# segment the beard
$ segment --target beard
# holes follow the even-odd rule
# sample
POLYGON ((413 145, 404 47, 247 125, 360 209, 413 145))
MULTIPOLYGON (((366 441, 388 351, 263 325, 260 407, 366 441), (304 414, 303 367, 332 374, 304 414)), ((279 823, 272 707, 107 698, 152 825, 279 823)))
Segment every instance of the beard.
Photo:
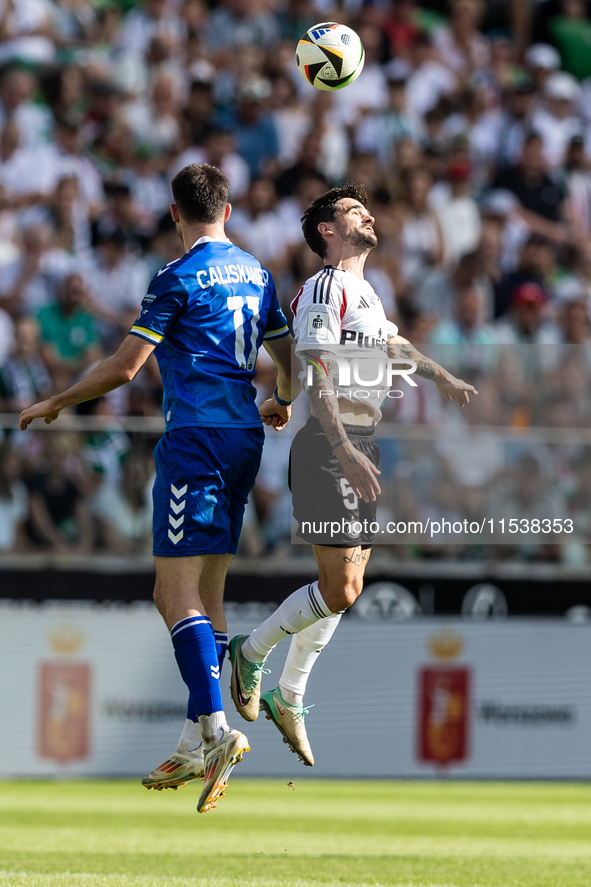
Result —
POLYGON ((346 240, 361 251, 368 252, 374 249, 378 244, 378 239, 374 232, 369 232, 361 229, 357 229, 347 236, 346 240))
POLYGON ((175 227, 176 233, 179 239, 183 245, 184 247, 184 242, 182 234, 182 230, 180 224, 177 222, 175 222, 175 227))

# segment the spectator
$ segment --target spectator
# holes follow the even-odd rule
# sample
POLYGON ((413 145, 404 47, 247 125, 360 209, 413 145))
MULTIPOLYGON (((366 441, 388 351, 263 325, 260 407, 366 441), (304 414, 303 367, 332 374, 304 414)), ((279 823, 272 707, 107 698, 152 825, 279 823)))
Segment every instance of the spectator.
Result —
POLYGON ((11 209, 16 209, 33 204, 39 203, 51 189, 52 179, 45 165, 39 162, 40 149, 22 147, 20 131, 16 122, 9 118, 5 122, 0 135, 0 181, 3 187, 5 196, 11 209))
MULTIPOLYGON (((48 110, 35 104, 32 100, 37 84, 34 75, 22 65, 11 65, 4 73, 0 81, 0 127, 4 126, 9 119, 14 121, 18 127, 20 138, 20 143, 27 148, 37 147, 43 144, 47 138, 51 127, 51 116, 48 110)), ((0 64, 2 64, 2 56, 6 50, 6 44, 0 48, 0 64)), ((2 32, 2 22, 0 13, 0 35, 2 32)), ((8 4, 4 4, 4 10, 10 9, 8 4)))
POLYGON ((165 153, 171 152, 178 144, 181 131, 178 113, 178 99, 174 81, 170 75, 162 74, 152 83, 150 101, 139 101, 127 107, 125 118, 132 132, 136 142, 148 145, 165 153))
POLYGON ((379 112, 385 109, 388 103, 388 92, 386 76, 379 62, 382 50, 382 34, 376 26, 369 24, 359 28, 358 33, 364 47, 365 53, 364 76, 349 84, 346 89, 338 91, 335 96, 335 104, 339 119, 348 126, 356 127, 363 116, 369 112, 379 112))
POLYGON ((525 52, 524 61, 528 72, 535 86, 536 92, 542 93, 547 79, 556 71, 561 67, 561 58, 556 48, 547 44, 537 43, 529 46, 525 52))
POLYGON ((454 265, 462 255, 472 252, 477 248, 480 239, 481 229, 480 215, 477 204, 471 195, 471 169, 468 164, 459 162, 451 165, 447 171, 447 175, 451 189, 450 199, 440 207, 437 213, 443 237, 445 261, 454 265))
POLYGON ((48 216, 54 227, 56 248, 80 259, 87 259, 90 248, 91 235, 87 212, 79 197, 79 188, 77 176, 69 176, 59 180, 48 208, 48 216))
POLYGON ((182 24, 175 10, 174 5, 167 0, 143 0, 139 5, 129 11, 125 19, 121 30, 119 44, 122 51, 138 55, 144 55, 148 49, 151 42, 156 36, 167 38, 173 46, 180 47, 183 34, 182 24))
POLYGON ((517 165, 522 152, 524 140, 532 127, 531 120, 534 108, 534 101, 535 87, 531 81, 522 81, 509 91, 506 106, 501 116, 497 158, 501 167, 517 165))
POLYGON ((6 360, 12 350, 15 341, 14 326, 12 318, 8 312, 0 307, 0 368, 6 360))
POLYGON ((298 159, 295 164, 282 172, 276 180, 276 189, 280 197, 291 197, 297 190, 302 179, 306 177, 314 177, 324 179, 321 169, 321 136, 316 132, 310 132, 303 141, 301 150, 298 159))
POLYGON ((512 191, 520 201, 522 208, 521 212, 524 219, 533 231, 563 242, 568 235, 561 223, 563 216, 563 205, 564 195, 561 187, 554 182, 548 174, 542 138, 536 133, 532 133, 525 138, 519 164, 499 171, 493 183, 493 187, 512 191))
POLYGON ((526 241, 522 248, 518 265, 516 269, 502 276, 495 290, 495 304, 494 315, 498 318, 503 317, 509 309, 514 292, 520 286, 525 283, 534 283, 548 291, 551 287, 551 274, 555 264, 555 249, 552 243, 546 238, 537 234, 532 234, 526 241))
MULTIPOLYGON (((3 410, 18 412, 46 398, 51 392, 51 381, 39 350, 39 325, 33 317, 21 317, 15 321, 14 332, 15 343, 13 353, 4 361, 0 363, 0 400, 3 410)), ((0 332, 0 341, 4 340, 0 332)))
POLYGON ((101 419, 113 422, 112 401, 116 396, 116 392, 111 392, 107 395, 76 405, 76 415, 93 417, 99 425, 97 429, 86 434, 81 454, 83 463, 90 473, 89 483, 92 488, 96 486, 116 486, 121 482, 122 468, 125 464, 130 454, 131 445, 128 436, 120 430, 100 429, 101 419))
POLYGON ((179 155, 171 166, 168 173, 170 179, 181 169, 192 163, 208 163, 218 167, 228 178, 230 185, 229 196, 231 200, 238 200, 244 196, 248 188, 250 177, 249 166, 236 150, 235 139, 230 131, 216 126, 208 132, 201 146, 194 145, 188 148, 179 155))
POLYGON ((573 76, 565 72, 555 72, 545 80, 544 93, 547 106, 538 108, 532 117, 532 127, 542 138, 546 163, 551 171, 561 167, 564 162, 568 146, 575 136, 582 137, 585 131, 583 122, 575 113, 575 106, 580 96, 580 87, 573 76))
POLYGON ((66 435, 55 432, 46 434, 41 467, 26 478, 29 495, 30 514, 27 529, 33 543, 57 554, 89 554, 93 543, 93 532, 90 514, 78 479, 74 477, 67 464, 71 443, 66 435))
POLYGON ((286 259, 287 239, 276 210, 277 197, 274 185, 271 179, 260 178, 252 182, 243 208, 236 209, 230 217, 227 224, 228 233, 235 235, 245 250, 257 256, 262 263, 274 270, 279 270, 286 259))
POLYGON ((126 236, 120 229, 116 228, 110 232, 99 235, 95 260, 87 270, 87 274, 93 297, 88 307, 98 322, 105 339, 111 348, 121 332, 128 332, 139 310, 140 304, 149 283, 149 271, 146 262, 128 253, 126 236))
POLYGON ((457 79, 450 69, 442 64, 438 56, 434 53, 431 40, 426 33, 421 33, 415 41, 412 50, 412 58, 413 70, 407 81, 407 92, 409 111, 417 116, 422 117, 437 106, 440 99, 453 93, 457 86, 457 79))
POLYGON ((133 201, 130 185, 122 183, 106 183, 105 189, 108 199, 108 205, 103 213, 93 225, 96 243, 116 232, 124 237, 127 248, 139 254, 147 238, 152 233, 151 224, 152 220, 149 214, 133 201))
POLYGON ((266 112, 264 102, 270 97, 272 90, 271 84, 263 78, 255 78, 243 84, 240 90, 240 99, 235 117, 230 126, 234 136, 238 152, 249 168, 249 175, 254 178, 266 173, 279 153, 279 143, 276 129, 272 117, 266 112))
POLYGON ((184 253, 184 249, 176 231, 176 227, 168 210, 159 220, 156 230, 151 239, 150 250, 143 259, 146 263, 147 275, 150 279, 160 269, 171 262, 181 257, 184 253))
POLYGON ((481 270, 481 262, 479 254, 475 252, 463 256, 453 269, 434 269, 427 274, 415 292, 414 303, 419 312, 441 320, 453 317, 453 309, 456 302, 457 293, 461 290, 474 285, 481 270))
POLYGON ((293 79, 283 73, 274 79, 271 101, 272 110, 271 115, 277 134, 279 147, 277 157, 278 162, 283 168, 295 162, 301 146, 303 139, 311 127, 311 117, 309 109, 305 106, 298 94, 293 79))
POLYGON ((581 136, 573 136, 567 150, 564 166, 566 185, 567 212, 574 225, 579 231, 584 232, 588 235, 591 230, 591 170, 586 156, 584 140, 581 136))
POLYGON ((388 84, 388 104, 386 108, 362 118, 357 128, 355 138, 355 146, 359 151, 377 154, 382 167, 386 169, 393 163, 397 141, 403 138, 409 138, 414 141, 418 141, 423 129, 418 117, 409 112, 408 107, 405 79, 389 79, 388 84))
POLYGON ((485 8, 482 0, 451 0, 451 17, 449 27, 443 27, 435 31, 434 42, 442 61, 459 76, 466 76, 486 67, 490 58, 490 49, 487 41, 479 32, 478 27, 485 8))
POLYGON ((214 107, 211 82, 207 80, 194 80, 191 85, 187 102, 181 114, 181 127, 183 139, 186 144, 198 145, 202 143, 211 128, 214 114, 214 107))
MULTIPOLYGON (((529 522, 522 527, 531 527, 533 521, 564 519, 567 515, 565 496, 556 485, 551 485, 543 472, 538 459, 531 453, 526 452, 516 462, 508 479, 497 485, 492 497, 489 514, 495 521, 495 525, 502 519, 508 527, 510 519, 529 522)), ((515 553, 529 558, 540 550, 540 533, 525 530, 520 534, 519 545, 515 553)), ((554 536, 547 537, 548 541, 557 541, 554 536)))
POLYGON ((511 345, 524 344, 556 344, 559 340, 558 331, 553 324, 545 320, 543 311, 546 305, 547 300, 545 292, 538 284, 531 282, 526 282, 517 287, 512 294, 511 301, 511 311, 507 319, 499 322, 496 328, 498 343, 511 345))
POLYGON ((562 57, 564 69, 580 80, 589 77, 591 73, 591 66, 588 53, 588 48, 591 37, 591 28, 587 15, 586 3, 582 0, 561 0, 560 7, 560 15, 551 18, 549 22, 549 29, 562 57))
POLYGON ((392 8, 387 19, 383 22, 383 28, 390 42, 392 58, 402 58, 409 60, 411 53, 411 48, 420 33, 420 26, 418 20, 419 11, 415 0, 399 0, 392 8))
POLYGON ((275 44, 279 37, 279 26, 276 18, 268 10, 258 7, 253 0, 225 0, 212 12, 206 31, 206 39, 213 53, 224 51, 230 52, 251 46, 259 46, 268 48, 275 44))
POLYGON ((38 156, 38 161, 45 171, 48 180, 47 191, 51 192, 62 178, 74 175, 78 182, 79 196, 85 203, 88 212, 92 217, 99 211, 104 199, 103 184, 97 167, 87 155, 82 146, 82 133, 79 125, 68 118, 59 118, 56 124, 54 140, 40 149, 38 156))
POLYGON ((432 179, 430 172, 424 166, 408 170, 403 179, 403 197, 397 212, 397 235, 401 282, 400 289, 419 284, 424 278, 429 269, 442 263, 443 257, 443 241, 440 225, 436 215, 429 207, 428 200, 432 179))
POLYGON ((327 190, 326 180, 318 174, 311 174, 303 177, 300 181, 294 195, 283 199, 278 205, 277 210, 280 220, 281 227, 290 246, 295 247, 299 246, 302 240, 301 231, 301 217, 308 206, 323 193, 327 190))
POLYGON ((135 208, 140 225, 140 232, 153 231, 159 218, 168 210, 170 202, 170 186, 160 170, 160 161, 158 151, 147 145, 138 145, 134 152, 130 166, 125 172, 125 184, 129 187, 130 205, 135 208))
POLYGON ((120 483, 103 485, 94 498, 91 510, 99 525, 99 531, 107 548, 114 553, 122 555, 148 554, 151 548, 152 514, 152 488, 154 480, 154 474, 146 459, 139 456, 132 457, 124 464, 120 483))
POLYGON ((58 290, 58 299, 40 310, 38 316, 41 334, 41 351, 44 361, 53 377, 56 389, 61 391, 73 383, 76 376, 100 358, 101 354, 98 334, 93 317, 86 307, 88 296, 84 281, 80 274, 72 273, 67 276, 58 290))
POLYGON ((46 223, 32 225, 24 230, 22 237, 22 255, 5 265, 0 278, 0 306, 14 316, 26 313, 32 313, 47 305, 53 300, 59 283, 72 267, 72 259, 64 250, 54 247, 52 228, 46 223))
MULTIPOLYGON (((460 288, 456 294, 453 319, 441 321, 432 333, 431 340, 433 344, 448 345, 490 345, 496 343, 496 337, 495 328, 482 322, 484 295, 475 285, 460 288)), ((449 353, 444 349, 443 353, 449 353)))
POLYGON ((19 466, 17 457, 8 440, 3 440, 0 444, 0 553, 19 551, 25 547, 25 524, 29 510, 27 489, 19 477, 19 466))
POLYGON ((591 343, 591 327, 589 315, 588 301, 573 299, 566 302, 562 307, 559 318, 559 324, 562 340, 565 344, 582 345, 589 346, 591 343))

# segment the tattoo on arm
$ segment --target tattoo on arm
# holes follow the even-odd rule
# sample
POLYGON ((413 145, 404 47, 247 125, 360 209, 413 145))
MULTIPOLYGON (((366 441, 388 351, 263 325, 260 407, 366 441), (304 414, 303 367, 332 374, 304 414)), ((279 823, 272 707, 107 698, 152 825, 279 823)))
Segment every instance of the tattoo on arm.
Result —
POLYGON ((415 361, 417 367, 416 374, 426 379, 440 381, 446 373, 441 366, 431 359, 426 357, 413 346, 409 344, 395 344, 388 347, 389 355, 394 358, 401 358, 415 361))
POLYGON ((338 400, 334 387, 333 376, 336 364, 330 353, 319 351, 310 351, 305 354, 314 360, 312 384, 309 390, 310 399, 316 416, 319 420, 331 446, 348 442, 348 437, 340 418, 338 400))

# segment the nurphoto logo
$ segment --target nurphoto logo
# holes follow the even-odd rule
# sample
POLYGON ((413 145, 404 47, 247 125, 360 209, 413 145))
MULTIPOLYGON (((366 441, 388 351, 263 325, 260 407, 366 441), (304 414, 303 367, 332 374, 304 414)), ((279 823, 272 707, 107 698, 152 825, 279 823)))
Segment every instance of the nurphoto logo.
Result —
MULTIPOLYGON (((350 396, 353 392, 356 397, 388 396, 402 397, 404 393, 393 388, 393 380, 397 377, 402 377, 410 387, 418 387, 412 376, 417 368, 416 362, 409 359, 386 358, 380 352, 379 355, 370 359, 357 357, 351 358, 331 354, 330 360, 337 365, 338 380, 335 380, 339 391, 336 392, 338 396, 350 396), (357 390, 353 391, 354 386, 360 386, 357 390), (351 391, 343 393, 347 388, 351 391)), ((314 384, 314 369, 329 378, 329 372, 324 362, 318 358, 308 358, 307 375, 306 381, 309 388, 314 384)), ((319 391, 320 396, 328 396, 335 393, 331 390, 319 391)))

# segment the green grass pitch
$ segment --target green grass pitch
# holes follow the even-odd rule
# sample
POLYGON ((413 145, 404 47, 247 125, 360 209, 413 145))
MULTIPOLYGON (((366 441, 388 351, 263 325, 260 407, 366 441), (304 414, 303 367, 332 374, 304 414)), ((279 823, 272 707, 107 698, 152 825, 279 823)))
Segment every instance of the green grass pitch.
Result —
POLYGON ((198 783, 175 792, 146 792, 136 781, 0 782, 0 887, 194 887, 306 887, 310 885, 394 885, 402 887, 583 887, 591 886, 591 784, 403 782, 296 780, 294 789, 283 779, 251 780, 234 778, 219 808, 201 816, 195 812, 198 783))

